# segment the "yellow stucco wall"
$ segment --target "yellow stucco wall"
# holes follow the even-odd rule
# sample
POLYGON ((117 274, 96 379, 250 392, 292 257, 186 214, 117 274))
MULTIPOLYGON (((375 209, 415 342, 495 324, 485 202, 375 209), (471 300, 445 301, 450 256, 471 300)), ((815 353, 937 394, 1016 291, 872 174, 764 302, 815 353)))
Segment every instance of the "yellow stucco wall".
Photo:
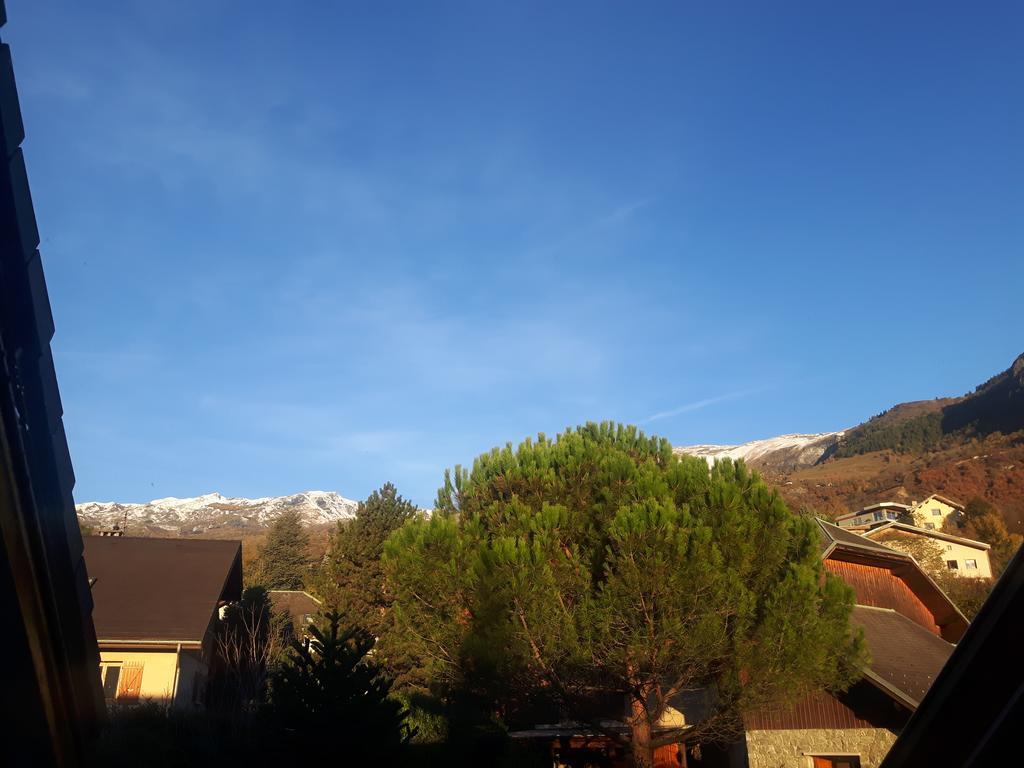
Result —
MULTIPOLYGON (((140 700, 151 700, 168 703, 175 689, 175 674, 178 663, 178 656, 176 650, 137 650, 101 649, 100 653, 101 665, 118 663, 123 664, 130 663, 143 665, 143 670, 140 693, 140 700)), ((199 661, 188 650, 183 650, 181 658, 181 670, 178 676, 177 695, 174 703, 176 707, 191 706, 192 700, 192 687, 196 671, 206 673, 206 665, 199 661)))
POLYGON ((957 568, 954 572, 960 577, 973 578, 992 578, 989 551, 953 542, 949 542, 938 539, 934 540, 942 551, 943 562, 947 562, 953 560, 957 560, 957 568), (968 559, 976 560, 977 568, 972 570, 965 566, 968 559))
POLYGON ((913 520, 913 524, 927 529, 931 524, 935 530, 940 530, 946 519, 959 513, 958 509, 934 497, 929 497, 912 508, 911 513, 913 520), (939 514, 935 514, 936 509, 939 514))

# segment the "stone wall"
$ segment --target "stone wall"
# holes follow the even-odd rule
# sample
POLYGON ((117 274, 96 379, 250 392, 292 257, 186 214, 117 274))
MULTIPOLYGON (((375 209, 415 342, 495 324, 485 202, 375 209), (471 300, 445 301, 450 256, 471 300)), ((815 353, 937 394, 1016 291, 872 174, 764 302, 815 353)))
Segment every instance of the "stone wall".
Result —
POLYGON ((807 768, 811 765, 810 754, 859 755, 862 768, 878 768, 896 738, 896 734, 888 730, 880 729, 820 729, 758 730, 748 731, 746 735, 749 768, 807 768))

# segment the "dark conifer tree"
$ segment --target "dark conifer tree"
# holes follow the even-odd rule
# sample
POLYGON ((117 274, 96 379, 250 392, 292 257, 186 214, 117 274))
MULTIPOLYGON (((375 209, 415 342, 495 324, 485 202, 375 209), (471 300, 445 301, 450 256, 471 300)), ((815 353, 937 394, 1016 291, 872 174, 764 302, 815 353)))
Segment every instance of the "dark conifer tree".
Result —
POLYGON ((395 486, 389 482, 360 503, 354 520, 341 522, 331 538, 326 565, 323 589, 329 605, 343 615, 346 622, 364 627, 378 637, 387 629, 392 601, 385 586, 381 560, 385 540, 406 522, 415 516, 416 506, 399 495, 395 486))
POLYGON ((289 657, 272 678, 271 705, 272 720, 282 731, 285 739, 292 739, 308 758, 329 755, 344 755, 345 765, 391 765, 413 735, 405 722, 406 713, 399 702, 389 697, 391 682, 367 655, 375 643, 372 635, 358 628, 341 629, 341 615, 330 612, 323 628, 310 626, 311 638, 307 644, 294 643, 289 657))
POLYGON ((269 589, 302 589, 310 563, 309 550, 309 537, 302 525, 301 518, 297 512, 289 510, 281 514, 270 528, 266 541, 260 548, 253 581, 269 589))

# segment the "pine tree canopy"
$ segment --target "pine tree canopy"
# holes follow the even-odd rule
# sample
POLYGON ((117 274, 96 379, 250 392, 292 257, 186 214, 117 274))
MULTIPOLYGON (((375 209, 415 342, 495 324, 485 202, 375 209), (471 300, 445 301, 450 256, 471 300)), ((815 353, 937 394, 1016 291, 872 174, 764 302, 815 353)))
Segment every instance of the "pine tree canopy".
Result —
MULTIPOLYGON (((510 717, 542 700, 552 702, 564 718, 583 719, 601 691, 614 701, 628 700, 629 744, 638 764, 649 764, 654 746, 686 738, 689 745, 732 737, 745 711, 792 701, 815 689, 842 689, 857 678, 864 656, 862 638, 849 627, 853 591, 823 570, 816 523, 791 513, 778 495, 740 462, 720 461, 711 470, 703 459, 674 454, 667 440, 646 436, 634 427, 589 423, 550 440, 543 436, 479 456, 471 469, 447 473, 432 517, 413 520, 390 537, 385 548, 385 570, 395 601, 396 633, 435 685, 485 690, 510 717), (702 696, 702 719, 688 712, 686 733, 655 730, 668 705, 702 696)), ((593 712, 594 721, 619 713, 593 712)))
POLYGON ((270 527, 266 540, 260 548, 256 568, 255 581, 268 589, 282 589, 295 590, 303 587, 309 565, 309 536, 303 528, 300 515, 296 511, 288 510, 280 515, 270 527))

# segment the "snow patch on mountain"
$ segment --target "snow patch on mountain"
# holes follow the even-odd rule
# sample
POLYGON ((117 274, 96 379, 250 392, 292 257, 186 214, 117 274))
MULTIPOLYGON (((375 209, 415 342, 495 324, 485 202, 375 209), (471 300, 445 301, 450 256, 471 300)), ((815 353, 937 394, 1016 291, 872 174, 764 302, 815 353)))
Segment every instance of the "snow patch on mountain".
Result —
POLYGON ((675 453, 704 457, 710 465, 717 459, 728 458, 735 460, 741 459, 750 464, 782 469, 791 469, 803 466, 810 466, 821 460, 829 449, 838 443, 847 430, 813 434, 790 434, 753 441, 738 445, 722 445, 706 444, 677 447, 673 449, 675 453))
POLYGON ((359 503, 333 492, 308 491, 288 496, 252 498, 226 497, 216 492, 190 498, 167 497, 143 503, 85 502, 75 506, 80 520, 98 529, 111 529, 115 526, 124 527, 129 535, 150 535, 156 533, 190 535, 217 532, 241 533, 248 529, 266 528, 286 510, 297 511, 304 525, 322 525, 353 517, 359 503))

